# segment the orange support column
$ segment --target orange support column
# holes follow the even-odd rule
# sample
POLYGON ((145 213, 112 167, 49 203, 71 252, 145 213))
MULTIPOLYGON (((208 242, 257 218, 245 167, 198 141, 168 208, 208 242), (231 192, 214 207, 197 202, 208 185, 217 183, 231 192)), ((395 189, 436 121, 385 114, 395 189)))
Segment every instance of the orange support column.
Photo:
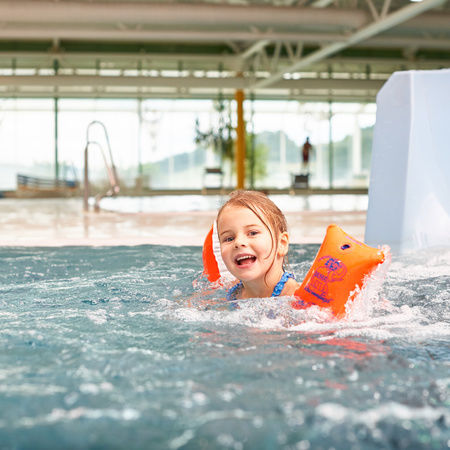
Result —
POLYGON ((243 90, 237 90, 235 94, 235 98, 237 103, 237 126, 236 131, 237 135, 236 144, 236 154, 235 158, 237 178, 237 189, 244 189, 245 179, 245 155, 246 151, 245 136, 244 110, 243 109, 244 94, 243 90))

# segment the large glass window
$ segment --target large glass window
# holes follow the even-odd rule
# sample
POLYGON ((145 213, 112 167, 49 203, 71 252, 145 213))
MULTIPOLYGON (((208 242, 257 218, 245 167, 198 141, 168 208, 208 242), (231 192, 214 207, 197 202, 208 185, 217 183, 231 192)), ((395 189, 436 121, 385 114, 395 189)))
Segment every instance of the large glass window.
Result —
POLYGON ((332 187, 345 187, 352 188, 367 187, 370 164, 373 129, 375 118, 375 105, 347 104, 341 104, 337 105, 332 105, 332 145, 333 159, 332 182, 332 187))
MULTIPOLYGON (((82 177, 88 125, 96 120, 104 124, 108 133, 112 153, 123 188, 158 189, 201 189, 206 184, 217 185, 220 180, 205 176, 205 168, 223 168, 225 186, 233 187, 235 183, 231 142, 235 135, 234 129, 236 125, 235 102, 227 100, 186 100, 150 99, 144 100, 60 99, 58 103, 58 157, 60 178, 82 177)), ((375 104, 326 103, 304 103, 296 101, 256 101, 245 100, 244 107, 248 137, 247 146, 248 187, 252 179, 255 188, 289 188, 295 175, 308 171, 310 187, 367 187, 375 112, 375 104), (303 164, 301 149, 308 136, 312 146, 308 167, 303 164)), ((0 99, 0 189, 16 189, 15 178, 18 173, 50 178, 55 176, 55 99, 32 100, 0 99)), ((107 183, 106 171, 100 148, 108 155, 107 143, 101 126, 91 125, 89 139, 96 142, 89 150, 90 179, 97 184, 107 183)))
POLYGON ((0 190, 14 190, 16 186, 16 174, 33 175, 44 177, 54 177, 54 168, 52 162, 54 158, 54 127, 53 100, 49 99, 43 100, 32 100, 4 99, 0 102, 0 190))
POLYGON ((196 121, 201 132, 206 133, 218 125, 214 112, 213 102, 208 100, 143 100, 141 107, 141 152, 142 170, 144 178, 144 186, 155 189, 185 188, 194 189, 202 188, 203 173, 206 165, 217 166, 221 160, 213 153, 210 143, 196 143, 196 121))
MULTIPOLYGON (((375 104, 353 104, 301 103, 293 101, 275 101, 259 102, 255 101, 253 107, 254 126, 256 141, 268 147, 267 175, 256 182, 257 187, 269 187, 284 188, 289 187, 293 176, 297 174, 308 173, 310 186, 319 188, 338 187, 367 187, 373 127, 375 120, 375 104), (302 149, 307 137, 312 145, 308 166, 304 166, 302 158, 302 149)), ((247 110, 252 109, 252 105, 248 105, 247 110)))
POLYGON ((84 165, 84 150, 89 138, 89 177, 92 182, 101 185, 107 183, 107 173, 103 154, 110 163, 108 141, 105 134, 105 128, 108 137, 114 164, 117 168, 120 181, 123 186, 134 186, 136 175, 136 166, 138 161, 139 127, 137 104, 136 100, 101 100, 93 99, 73 100, 65 99, 59 101, 59 118, 58 122, 59 132, 59 161, 62 173, 70 177, 70 171, 73 166, 81 179, 84 165))

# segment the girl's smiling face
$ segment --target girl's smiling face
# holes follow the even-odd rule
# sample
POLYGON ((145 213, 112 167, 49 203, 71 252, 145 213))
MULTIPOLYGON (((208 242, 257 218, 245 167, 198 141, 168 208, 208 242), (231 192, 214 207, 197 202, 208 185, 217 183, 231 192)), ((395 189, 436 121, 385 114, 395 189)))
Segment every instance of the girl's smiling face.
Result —
POLYGON ((270 233, 268 228, 254 212, 247 207, 228 206, 223 209, 218 219, 218 231, 222 258, 229 271, 237 278, 244 282, 260 281, 264 282, 266 274, 274 269, 277 273, 275 277, 280 276, 278 272, 282 273, 282 266, 283 258, 288 250, 284 251, 283 239, 287 239, 284 232, 277 240, 274 232, 270 233), (279 260, 280 264, 275 263, 279 260))

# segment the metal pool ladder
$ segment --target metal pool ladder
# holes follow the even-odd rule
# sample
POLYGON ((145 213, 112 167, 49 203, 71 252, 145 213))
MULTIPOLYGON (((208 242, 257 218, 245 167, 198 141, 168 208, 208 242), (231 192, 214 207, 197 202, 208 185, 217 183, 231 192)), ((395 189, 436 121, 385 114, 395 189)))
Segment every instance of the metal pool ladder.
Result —
POLYGON ((117 173, 113 160, 110 142, 106 127, 102 122, 95 120, 90 122, 86 131, 86 144, 84 152, 84 201, 83 203, 84 211, 89 211, 89 206, 88 201, 90 193, 88 171, 88 155, 90 146, 95 146, 99 148, 102 154, 105 164, 110 184, 110 188, 104 194, 98 193, 95 197, 94 210, 98 212, 100 208, 99 203, 102 198, 108 196, 114 196, 119 193, 120 189, 117 173), (94 125, 98 125, 103 129, 106 143, 108 148, 109 161, 102 147, 99 142, 91 139, 89 134, 91 129, 94 125))

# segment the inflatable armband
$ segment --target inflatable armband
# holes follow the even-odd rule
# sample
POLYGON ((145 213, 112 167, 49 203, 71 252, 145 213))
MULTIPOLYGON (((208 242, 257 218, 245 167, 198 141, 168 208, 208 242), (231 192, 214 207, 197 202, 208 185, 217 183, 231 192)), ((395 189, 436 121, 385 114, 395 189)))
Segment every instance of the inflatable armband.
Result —
POLYGON ((202 255, 204 268, 203 275, 212 283, 218 282, 222 284, 224 282, 234 280, 234 278, 226 267, 221 257, 220 244, 217 231, 217 223, 216 220, 207 235, 204 242, 202 255))
POLYGON ((351 294, 357 287, 361 288, 365 279, 386 257, 381 250, 370 247, 346 234, 343 230, 336 225, 332 224, 327 229, 326 235, 313 263, 300 287, 294 294, 298 299, 291 304, 296 309, 302 309, 312 305, 331 308, 334 314, 339 315, 345 312, 345 304, 350 298, 351 294))

